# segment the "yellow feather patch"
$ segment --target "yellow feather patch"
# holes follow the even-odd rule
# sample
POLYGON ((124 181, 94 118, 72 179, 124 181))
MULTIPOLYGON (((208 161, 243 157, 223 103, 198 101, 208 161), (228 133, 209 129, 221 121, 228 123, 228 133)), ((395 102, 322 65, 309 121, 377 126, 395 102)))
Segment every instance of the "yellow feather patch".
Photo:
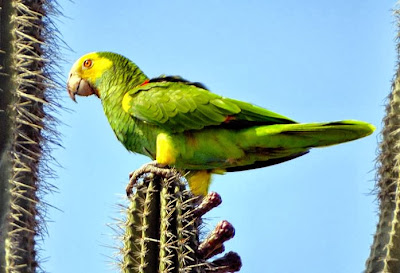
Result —
POLYGON ((106 70, 112 66, 112 61, 106 58, 102 57, 99 56, 96 52, 92 52, 87 54, 83 56, 75 62, 71 69, 71 73, 77 73, 81 78, 89 81, 93 83, 94 82, 100 77, 101 77, 105 70, 106 70), (91 60, 92 65, 89 67, 82 66, 85 61, 86 60, 91 60))
POLYGON ((222 175, 226 173, 226 169, 223 169, 219 168, 217 169, 213 169, 212 172, 213 174, 217 174, 222 175))
POLYGON ((161 133, 157 135, 156 146, 156 161, 161 164, 164 164, 169 165, 174 164, 176 161, 176 156, 177 152, 174 147, 173 144, 172 137, 169 135, 165 133, 161 133))
POLYGON ((125 94, 122 100, 122 107, 125 112, 129 113, 129 112, 131 108, 131 103, 132 99, 131 95, 127 93, 128 94, 125 94))
POLYGON ((198 195, 206 196, 208 192, 209 185, 211 184, 211 175, 210 171, 206 170, 201 170, 203 171, 191 171, 187 177, 188 182, 191 190, 193 194, 197 196, 198 195))
POLYGON ((106 58, 100 57, 96 54, 98 53, 95 53, 84 56, 83 57, 82 62, 86 59, 91 59, 93 63, 92 67, 85 70, 83 70, 83 76, 89 79, 93 82, 95 82, 98 78, 102 76, 103 72, 112 66, 112 61, 106 58))

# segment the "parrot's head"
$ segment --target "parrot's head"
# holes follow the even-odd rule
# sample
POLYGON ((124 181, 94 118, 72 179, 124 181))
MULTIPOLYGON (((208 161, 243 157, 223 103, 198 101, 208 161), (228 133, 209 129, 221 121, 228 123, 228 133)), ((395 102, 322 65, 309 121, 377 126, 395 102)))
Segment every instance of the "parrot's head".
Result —
MULTIPOLYGON (((75 97, 76 95, 85 96, 95 95, 100 98, 108 96, 110 91, 109 87, 119 85, 124 87, 120 90, 128 90, 148 80, 147 76, 131 61, 120 54, 109 52, 92 52, 80 57, 73 65, 69 73, 69 76, 67 84, 67 88, 70 98, 76 102, 75 97)), ((111 92, 115 92, 119 88, 113 88, 111 92)))
POLYGON ((70 96, 72 100, 76 102, 75 95, 85 96, 95 95, 100 98, 100 91, 98 87, 98 81, 103 75, 103 74, 113 66, 113 61, 108 57, 101 53, 93 52, 85 55, 78 59, 73 65, 69 73, 69 77, 67 83, 67 89, 70 96))

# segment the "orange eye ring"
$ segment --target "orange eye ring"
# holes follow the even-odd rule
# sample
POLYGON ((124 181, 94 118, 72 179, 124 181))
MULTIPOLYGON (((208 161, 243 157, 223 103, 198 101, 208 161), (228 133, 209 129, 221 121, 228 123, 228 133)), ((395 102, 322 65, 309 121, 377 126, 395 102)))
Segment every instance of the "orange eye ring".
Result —
POLYGON ((93 64, 92 60, 90 59, 86 59, 83 63, 83 67, 88 68, 90 68, 93 64))

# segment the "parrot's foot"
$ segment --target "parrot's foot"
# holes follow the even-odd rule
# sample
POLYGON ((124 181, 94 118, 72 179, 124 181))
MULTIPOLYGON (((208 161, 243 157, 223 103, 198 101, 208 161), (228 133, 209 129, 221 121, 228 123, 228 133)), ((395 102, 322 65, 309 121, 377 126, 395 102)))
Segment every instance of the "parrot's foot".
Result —
POLYGON ((157 161, 153 161, 151 162, 146 164, 141 167, 133 172, 129 174, 129 182, 126 188, 126 193, 128 197, 132 194, 132 190, 137 181, 143 174, 147 173, 151 173, 168 178, 172 177, 172 176, 176 175, 176 171, 169 168, 167 165, 163 164, 157 163, 157 161))

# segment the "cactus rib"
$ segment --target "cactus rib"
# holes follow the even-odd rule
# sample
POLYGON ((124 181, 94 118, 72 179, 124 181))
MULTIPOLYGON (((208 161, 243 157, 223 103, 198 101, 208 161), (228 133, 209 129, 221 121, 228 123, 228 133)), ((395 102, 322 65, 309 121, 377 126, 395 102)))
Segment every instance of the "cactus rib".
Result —
POLYGON ((221 222, 202 244, 199 243, 199 227, 202 221, 200 217, 207 211, 216 206, 221 202, 220 196, 215 193, 208 194, 199 205, 200 198, 192 195, 183 176, 175 170, 151 166, 144 171, 140 169, 132 175, 129 184, 132 185, 129 206, 125 223, 124 245, 122 250, 123 258, 120 264, 121 271, 125 273, 131 272, 188 273, 221 272, 238 271, 241 265, 240 256, 231 254, 211 262, 205 261, 224 249, 223 243, 234 236, 233 226, 226 221, 221 222))

